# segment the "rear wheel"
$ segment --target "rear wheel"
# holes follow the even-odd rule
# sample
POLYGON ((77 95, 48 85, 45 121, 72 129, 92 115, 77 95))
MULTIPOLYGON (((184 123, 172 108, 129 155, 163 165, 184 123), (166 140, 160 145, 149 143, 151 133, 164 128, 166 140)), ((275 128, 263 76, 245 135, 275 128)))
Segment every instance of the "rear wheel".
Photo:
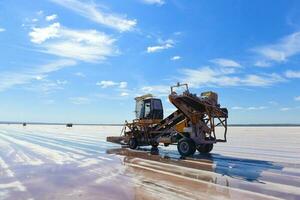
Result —
POLYGON ((213 144, 202 144, 197 146, 197 150, 201 153, 207 153, 211 152, 213 148, 213 144))
POLYGON ((152 143, 151 141, 151 146, 155 148, 159 146, 159 143, 155 141, 153 141, 152 143))
POLYGON ((128 144, 130 149, 136 149, 138 147, 138 143, 136 138, 131 138, 130 137, 129 142, 128 144))
POLYGON ((193 140, 189 138, 184 138, 180 139, 180 140, 177 145, 178 152, 179 152, 181 156, 189 156, 194 154, 196 150, 196 148, 195 144, 193 140))

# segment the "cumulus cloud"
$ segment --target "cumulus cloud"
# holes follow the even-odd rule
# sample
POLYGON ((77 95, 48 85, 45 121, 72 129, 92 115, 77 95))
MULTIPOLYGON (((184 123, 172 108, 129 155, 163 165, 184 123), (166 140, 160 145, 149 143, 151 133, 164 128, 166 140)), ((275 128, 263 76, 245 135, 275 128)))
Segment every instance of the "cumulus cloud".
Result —
POLYGON ((288 78, 300 78, 300 71, 295 71, 289 70, 285 72, 285 76, 288 78))
POLYGON ((161 42, 161 44, 160 45, 152 46, 147 47, 147 52, 150 53, 158 52, 160 51, 174 47, 174 41, 172 39, 168 39, 168 40, 161 42))
POLYGON ((208 66, 197 69, 193 69, 185 68, 180 71, 184 78, 181 78, 180 82, 184 82, 188 83, 191 87, 214 86, 220 86, 218 87, 227 86, 257 86, 261 87, 268 86, 272 85, 276 83, 285 81, 286 80, 276 73, 266 74, 246 74, 242 76, 236 73, 235 70, 227 70, 216 68, 212 68, 208 66))
POLYGON ((165 2, 164 0, 141 0, 143 3, 148 4, 162 5, 166 3, 165 2))
POLYGON ((56 19, 57 19, 58 16, 55 14, 47 16, 46 16, 45 20, 46 18, 46 21, 52 21, 56 19))
POLYGON ((300 101, 300 96, 298 96, 293 99, 296 101, 300 101))
POLYGON ((233 60, 229 59, 220 58, 216 58, 216 59, 211 60, 211 62, 223 67, 241 67, 241 65, 237 62, 233 60))
POLYGON ((61 27, 59 23, 54 23, 46 27, 42 28, 33 28, 31 32, 30 31, 29 35, 31 39, 31 42, 38 44, 40 44, 44 42, 49 39, 59 37, 59 32, 61 27))
POLYGON ((175 56, 171 57, 171 60, 173 61, 181 59, 181 56, 175 56))
POLYGON ((6 31, 6 29, 0 27, 0 32, 2 32, 6 31))
POLYGON ((91 2, 86 1, 72 0, 50 0, 53 2, 73 11, 82 16, 89 19, 90 20, 95 22, 106 26, 120 31, 122 32, 125 31, 131 31, 135 27, 137 23, 135 19, 131 20, 129 18, 128 20, 126 16, 121 16, 117 14, 107 13, 101 10, 98 6, 91 2))
POLYGON ((117 54, 117 50, 114 45, 115 39, 112 38, 104 33, 93 30, 76 30, 67 28, 60 25, 60 23, 56 22, 46 27, 40 28, 33 28, 29 34, 32 43, 38 44, 41 49, 40 51, 46 53, 54 55, 61 57, 70 58, 77 60, 89 62, 98 62, 104 60, 109 56, 113 56, 117 54))
POLYGON ((120 88, 121 89, 125 89, 127 86, 127 82, 121 81, 123 82, 116 82, 109 80, 103 80, 101 81, 96 83, 96 85, 100 86, 102 88, 107 88, 116 86, 120 88))
POLYGON ((277 62, 281 62, 285 61, 290 57, 300 53, 300 32, 295 32, 295 33, 288 35, 281 39, 277 42, 276 43, 258 47, 253 49, 253 51, 259 54, 264 60, 277 62))

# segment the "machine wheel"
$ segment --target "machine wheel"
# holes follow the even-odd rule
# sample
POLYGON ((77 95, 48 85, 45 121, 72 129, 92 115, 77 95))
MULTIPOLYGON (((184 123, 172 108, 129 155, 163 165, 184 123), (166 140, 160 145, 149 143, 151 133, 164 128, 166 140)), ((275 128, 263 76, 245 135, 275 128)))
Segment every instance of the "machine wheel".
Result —
POLYGON ((136 149, 138 147, 138 143, 136 138, 130 138, 128 144, 130 149, 136 149))
POLYGON ((155 141, 153 141, 152 143, 151 141, 151 146, 155 148, 159 146, 159 143, 155 141))
POLYGON ((152 145, 151 152, 150 150, 151 155, 158 155, 159 153, 159 149, 157 147, 153 147, 152 145))
POLYGON ((189 156, 194 154, 196 150, 196 148, 195 144, 193 140, 189 138, 184 138, 180 139, 180 140, 177 145, 178 152, 179 152, 181 156, 189 156))
POLYGON ((204 144, 197 146, 197 150, 201 153, 207 153, 211 152, 213 148, 213 144, 204 144))

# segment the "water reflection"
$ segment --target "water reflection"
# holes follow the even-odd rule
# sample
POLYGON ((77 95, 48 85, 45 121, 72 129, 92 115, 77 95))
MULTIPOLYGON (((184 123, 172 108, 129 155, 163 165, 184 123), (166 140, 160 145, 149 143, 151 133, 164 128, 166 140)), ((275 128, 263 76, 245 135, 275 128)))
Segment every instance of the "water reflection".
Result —
MULTIPOLYGON (((107 153, 112 154, 116 154, 120 155, 125 156, 124 162, 131 162, 135 158, 136 158, 170 164, 176 166, 180 166, 185 167, 188 169, 193 169, 211 172, 213 172, 222 176, 223 181, 228 182, 226 177, 230 177, 236 179, 240 179, 245 181, 263 183, 259 178, 264 171, 273 170, 282 170, 283 166, 277 163, 266 161, 251 159, 236 158, 219 154, 208 154, 206 155, 196 154, 192 157, 186 158, 180 158, 178 154, 174 153, 170 153, 166 154, 162 151, 159 155, 151 155, 149 149, 144 148, 137 150, 131 150, 124 148, 118 148, 116 149, 111 149, 107 150, 107 153)), ((211 179, 205 181, 216 182, 217 176, 211 176, 210 175, 211 179)), ((195 176, 193 174, 187 176, 195 176)), ((225 183, 224 183, 223 185, 229 185, 225 183)))

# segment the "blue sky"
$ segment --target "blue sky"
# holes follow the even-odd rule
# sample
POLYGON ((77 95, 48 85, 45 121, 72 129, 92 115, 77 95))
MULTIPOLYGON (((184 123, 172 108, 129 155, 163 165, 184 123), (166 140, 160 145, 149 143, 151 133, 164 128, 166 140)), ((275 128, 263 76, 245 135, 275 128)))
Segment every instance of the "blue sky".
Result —
POLYGON ((134 97, 146 93, 152 93, 163 100, 166 115, 175 109, 167 100, 170 86, 179 81, 188 83, 192 92, 199 94, 203 91, 210 90, 218 92, 221 105, 229 108, 229 119, 231 123, 300 123, 300 2, 288 0, 215 1, 185 0, 128 0, 124 1, 114 0, 39 0, 17 1, 1 0, 0 5, 0 89, 1 121, 34 121, 57 122, 108 123, 118 123, 134 118, 134 97))

